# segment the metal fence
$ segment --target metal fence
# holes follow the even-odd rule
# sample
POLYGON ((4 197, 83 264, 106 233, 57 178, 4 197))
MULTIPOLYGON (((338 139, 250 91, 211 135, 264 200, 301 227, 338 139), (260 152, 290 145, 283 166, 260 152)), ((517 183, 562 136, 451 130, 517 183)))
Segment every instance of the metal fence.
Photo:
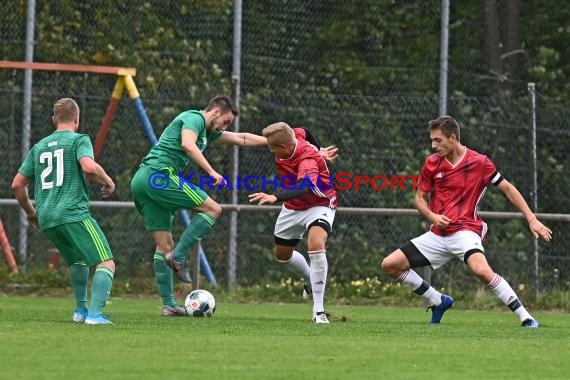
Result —
MULTIPOLYGON (((240 130, 257 133, 269 123, 279 120, 308 127, 325 144, 338 144, 342 156, 331 169, 335 173, 395 175, 417 174, 430 147, 425 124, 438 115, 438 51, 422 47, 439 41, 440 4, 429 2, 356 1, 356 3, 298 1, 244 2, 241 42, 240 130), (401 37, 416 41, 411 46, 401 43, 401 37)), ((35 61, 132 66, 139 70, 135 80, 157 136, 182 109, 201 108, 212 95, 232 92, 233 7, 232 1, 147 1, 142 4, 121 0, 111 7, 101 0, 72 4, 45 0, 36 6, 35 61)), ((531 199, 533 175, 538 178, 538 212, 570 214, 570 202, 565 193, 570 186, 567 176, 570 108, 542 91, 540 81, 536 100, 538 169, 532 169, 529 101, 525 76, 505 79, 483 73, 484 58, 478 55, 473 36, 486 14, 474 1, 451 10, 448 112, 461 122, 463 143, 490 156, 505 176, 519 188, 527 200, 531 199), (476 9, 474 16, 464 17, 468 9, 476 9), (461 34, 452 28, 461 21, 461 34)), ((376 276, 383 277, 378 266, 383 256, 426 229, 426 223, 416 216, 339 214, 329 244, 330 274, 340 281, 376 276)), ((526 225, 519 219, 491 220, 487 249, 489 260, 496 270, 513 283, 534 288, 536 272, 541 289, 570 288, 570 257, 567 251, 568 221, 548 221, 556 236, 550 244, 539 243, 538 273, 533 258, 534 246, 526 225)), ((94 139, 106 109, 116 77, 102 75, 35 71, 33 75, 31 144, 52 131, 49 119, 53 102, 61 96, 72 96, 80 102, 83 131, 94 139)), ((288 276, 272 259, 274 213, 240 212, 238 216, 236 278, 238 284, 260 283, 288 276)), ((130 99, 123 99, 107 139, 100 162, 119 184, 112 201, 130 201, 129 182, 135 167, 150 147, 130 99)), ((135 209, 95 208, 93 214, 107 235, 118 261, 118 276, 151 275, 152 241, 135 209)), ((10 183, 21 162, 24 71, 0 69, 0 166, 5 175, 0 178, 0 199, 11 198, 10 183)), ((1 59, 24 60, 26 8, 22 2, 2 3, 1 59)), ((340 207, 379 208, 411 208, 413 190, 378 191, 365 186, 340 192, 340 207)), ((220 283, 228 282, 228 234, 230 230, 229 213, 224 213, 212 233, 201 242, 213 271, 220 283)), ((239 150, 239 174, 272 175, 274 171, 269 151, 260 148, 239 150)), ((28 252, 18 252, 31 270, 47 265, 50 244, 38 231, 28 230, 28 252)), ((434 272, 434 285, 450 287, 477 286, 460 264, 453 264, 450 269, 434 272)), ((20 225, 17 207, 1 205, 0 214, 12 245, 18 247, 20 225)), ((229 173, 231 151, 214 144, 205 154, 220 172, 229 173)), ((498 190, 489 192, 481 206, 481 210, 514 211, 498 190)), ((210 193, 219 203, 231 203, 230 191, 214 191, 210 193)), ((248 191, 238 191, 237 202, 246 204, 248 191)), ((177 219, 173 233, 179 237, 183 227, 177 219)), ((521 22, 535 22, 530 11, 521 22)), ((530 2, 537 14, 542 4, 530 2)), ((91 188, 94 201, 98 192, 91 188)))

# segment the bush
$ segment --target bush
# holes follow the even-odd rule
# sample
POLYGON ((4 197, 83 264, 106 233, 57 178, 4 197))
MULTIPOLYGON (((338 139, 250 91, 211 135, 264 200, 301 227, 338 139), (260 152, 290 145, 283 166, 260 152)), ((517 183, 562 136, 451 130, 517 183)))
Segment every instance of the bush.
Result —
MULTIPOLYGON (((396 281, 382 281, 376 277, 348 281, 339 281, 335 278, 329 278, 325 295, 325 304, 395 306, 421 307, 424 300, 396 281)), ((202 279, 203 288, 213 292, 220 302, 256 303, 269 302, 285 302, 289 303, 310 302, 302 300, 303 281, 287 278, 277 282, 271 282, 246 286, 239 286, 229 291, 219 287, 211 287, 202 279)), ((48 269, 27 274, 12 275, 4 267, 0 267, 0 284, 4 294, 71 296, 72 292, 67 268, 48 269)), ((570 311, 570 291, 556 290, 541 293, 538 297, 526 289, 518 288, 517 292, 526 308, 531 309, 570 311)), ((504 309, 505 305, 491 291, 484 287, 480 287, 476 291, 456 289, 451 293, 455 300, 454 307, 462 309, 478 309, 483 310, 504 309)), ((128 296, 151 297, 158 298, 154 279, 147 276, 139 276, 125 280, 116 277, 110 297, 128 296)), ((176 283, 175 293, 180 301, 192 290, 188 284, 176 283)), ((445 287, 438 290, 445 293, 445 287)))

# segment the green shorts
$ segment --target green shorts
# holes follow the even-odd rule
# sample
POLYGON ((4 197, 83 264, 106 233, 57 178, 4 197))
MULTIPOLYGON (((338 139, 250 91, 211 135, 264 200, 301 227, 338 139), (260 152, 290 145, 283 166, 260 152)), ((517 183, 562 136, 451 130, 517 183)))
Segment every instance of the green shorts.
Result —
POLYGON ((113 258, 111 250, 107 240, 94 218, 89 218, 78 222, 73 222, 60 225, 44 230, 44 232, 57 248, 68 265, 71 265, 78 262, 83 262, 90 267, 94 266, 102 262, 113 258))
POLYGON ((209 196, 197 186, 192 187, 186 181, 180 182, 179 174, 170 169, 158 170, 143 165, 138 168, 131 182, 131 190, 133 199, 137 209, 144 219, 146 229, 150 231, 171 231, 172 222, 175 214, 179 209, 187 209, 191 210, 201 205, 209 196))

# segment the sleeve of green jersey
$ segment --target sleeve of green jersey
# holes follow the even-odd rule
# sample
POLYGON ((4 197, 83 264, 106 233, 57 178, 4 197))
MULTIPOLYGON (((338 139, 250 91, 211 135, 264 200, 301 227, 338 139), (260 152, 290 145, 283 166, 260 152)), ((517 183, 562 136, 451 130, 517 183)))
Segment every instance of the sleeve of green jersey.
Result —
POLYGON ((191 112, 187 112, 181 120, 183 125, 182 129, 188 129, 194 132, 198 136, 204 132, 206 128, 203 116, 197 113, 191 112))
POLYGON ((81 158, 86 157, 94 158, 93 148, 90 140, 88 136, 86 135, 82 135, 77 139, 76 158, 79 161, 81 158))
POLYGON ((33 160, 35 145, 28 153, 25 160, 22 164, 18 170, 21 174, 28 178, 33 178, 34 176, 34 162, 33 160))
POLYGON ((208 138, 208 142, 212 142, 220 138, 224 131, 215 131, 215 132, 211 134, 208 138))

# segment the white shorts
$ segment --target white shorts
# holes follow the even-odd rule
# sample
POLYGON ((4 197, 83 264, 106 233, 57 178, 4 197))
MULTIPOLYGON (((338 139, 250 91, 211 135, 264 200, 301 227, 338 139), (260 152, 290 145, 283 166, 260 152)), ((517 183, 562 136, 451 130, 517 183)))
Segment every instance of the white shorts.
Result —
POLYGON ((286 240, 301 240, 311 224, 320 219, 326 221, 330 226, 332 228, 336 210, 323 206, 315 206, 303 211, 295 211, 282 207, 282 208, 276 222, 274 232, 275 237, 286 240))
POLYGON ((436 269, 444 265, 453 259, 457 258, 463 261, 466 253, 479 251, 484 253, 481 237, 476 233, 472 231, 460 231, 448 236, 441 236, 429 231, 411 240, 412 245, 408 243, 401 248, 408 259, 412 268, 429 265, 436 269), (414 251, 413 247, 418 249, 414 251), (424 259, 422 262, 422 255, 424 259))

